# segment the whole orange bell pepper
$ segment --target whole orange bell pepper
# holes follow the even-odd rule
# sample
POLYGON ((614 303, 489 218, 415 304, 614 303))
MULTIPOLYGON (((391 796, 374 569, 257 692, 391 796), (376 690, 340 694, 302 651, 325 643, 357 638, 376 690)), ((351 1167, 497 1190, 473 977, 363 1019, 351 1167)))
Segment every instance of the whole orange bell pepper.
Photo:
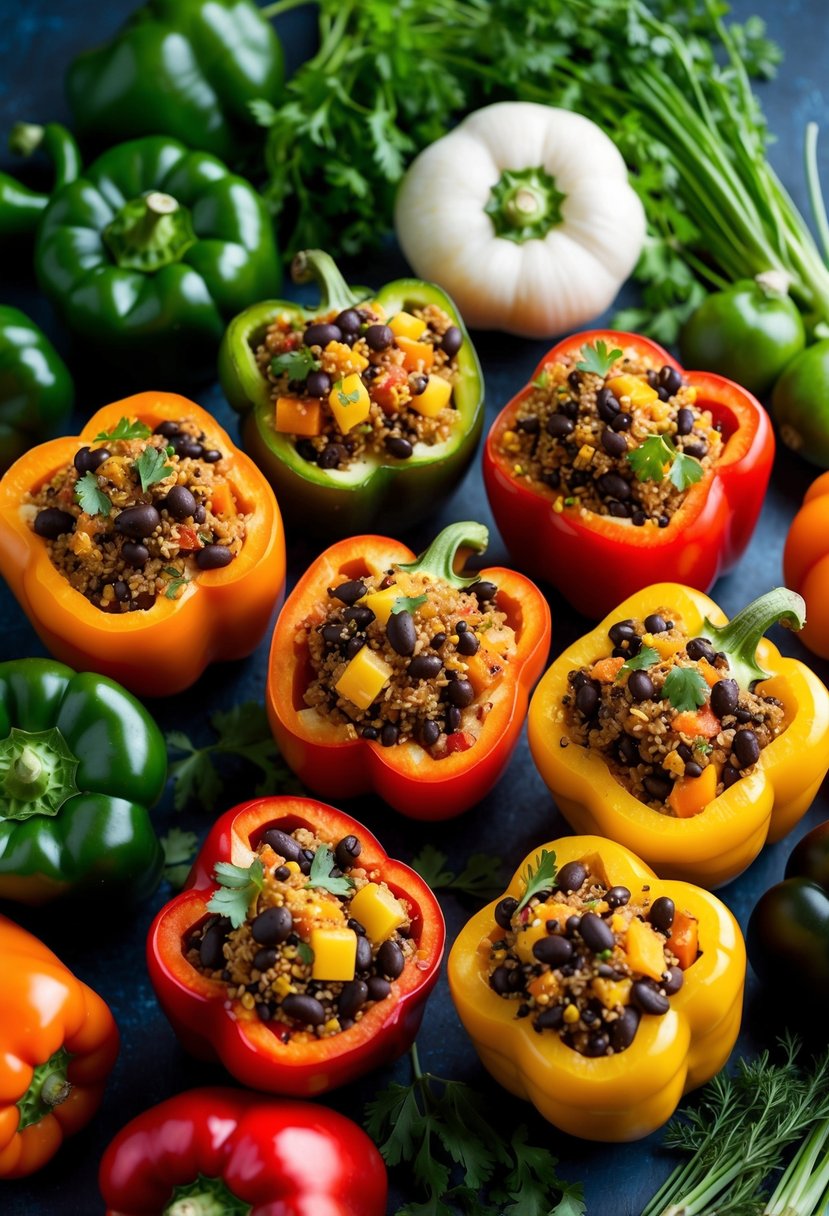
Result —
POLYGON ((103 407, 90 419, 79 436, 63 438, 35 447, 17 461, 0 481, 0 569, 44 644, 54 657, 79 670, 93 670, 112 678, 140 695, 171 695, 191 686, 211 661, 240 659, 251 653, 263 636, 273 609, 283 589, 285 574, 285 544, 280 512, 268 482, 248 457, 238 450, 212 416, 191 401, 174 393, 144 392, 103 407), (19 510, 26 494, 48 481, 60 467, 72 461, 80 446, 91 444, 98 433, 112 430, 123 417, 140 420, 153 428, 161 422, 187 417, 198 423, 214 447, 222 451, 230 466, 229 479, 238 508, 251 516, 241 552, 226 568, 200 571, 177 599, 159 595, 151 609, 123 614, 104 613, 71 585, 52 563, 42 539, 33 532, 19 510))
POLYGON ((64 1138, 79 1131, 97 1110, 118 1051, 119 1037, 114 1018, 101 998, 78 979, 36 938, 6 918, 0 916, 0 967, 3 977, 0 987, 0 1178, 18 1178, 37 1171, 57 1152, 64 1138))
POLYGON ((829 471, 820 475, 809 488, 788 533, 784 550, 783 565, 786 583, 803 596, 807 606, 807 622, 800 635, 802 642, 814 653, 823 658, 829 658, 829 471))
MULTIPOLYGON (((709 1080, 726 1062, 739 1033, 746 966, 745 946, 738 924, 724 904, 708 892, 687 883, 661 881, 639 858, 622 846, 595 836, 578 836, 557 840, 542 847, 554 853, 558 867, 580 860, 609 887, 617 885, 628 887, 634 902, 666 896, 698 922, 699 954, 683 971, 683 986, 670 999, 670 1009, 663 1017, 643 1016, 631 1046, 616 1054, 588 1058, 566 1044, 554 1030, 535 1031, 531 1018, 516 1018, 516 1003, 497 995, 488 982, 489 953, 490 935, 496 927, 494 901, 471 918, 458 936, 449 957, 448 980, 457 1011, 486 1069, 511 1093, 531 1101, 545 1118, 566 1133, 592 1140, 629 1141, 648 1135, 669 1119, 683 1094, 709 1080)), ((517 869, 505 894, 521 900, 528 866, 537 868, 540 848, 528 855, 517 869)))

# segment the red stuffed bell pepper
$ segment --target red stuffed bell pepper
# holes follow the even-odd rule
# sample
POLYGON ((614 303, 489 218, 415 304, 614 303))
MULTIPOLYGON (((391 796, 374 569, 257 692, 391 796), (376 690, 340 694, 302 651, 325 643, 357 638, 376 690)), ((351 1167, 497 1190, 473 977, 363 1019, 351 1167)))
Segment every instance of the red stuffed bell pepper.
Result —
POLYGON ((144 1112, 128 1124, 111 1143, 101 1163, 99 1179, 107 1216, 385 1216, 387 1190, 386 1172, 378 1150, 361 1129, 343 1115, 317 1105, 273 1100, 232 1089, 206 1088, 182 1093, 144 1112))
POLYGON ((636 591, 654 582, 677 581, 705 591, 742 556, 755 527, 771 471, 775 443, 768 416, 751 393, 725 378, 707 372, 685 372, 664 349, 642 336, 616 331, 588 331, 563 340, 542 359, 530 383, 504 408, 489 431, 484 454, 484 480, 498 527, 516 564, 554 585, 580 613, 599 618, 636 591))
POLYGON ((317 1096, 403 1054, 415 1039, 428 995, 436 983, 446 935, 441 910, 430 889, 410 867, 389 859, 375 838, 352 818, 313 799, 277 796, 242 804, 223 815, 214 826, 191 872, 188 887, 157 914, 148 938, 148 969, 160 1003, 185 1047, 202 1059, 219 1059, 236 1079, 259 1090, 296 1096, 317 1096))
POLYGON ((465 576, 455 569, 462 552, 485 550, 488 530, 478 523, 463 522, 447 526, 419 558, 398 541, 376 536, 354 537, 329 547, 313 564, 287 600, 273 633, 266 693, 266 707, 281 753, 302 782, 324 797, 348 798, 373 791, 400 812, 420 820, 442 820, 458 814, 484 797, 502 775, 521 731, 530 691, 543 669, 550 643, 550 614, 545 598, 529 580, 512 570, 491 567, 465 576))

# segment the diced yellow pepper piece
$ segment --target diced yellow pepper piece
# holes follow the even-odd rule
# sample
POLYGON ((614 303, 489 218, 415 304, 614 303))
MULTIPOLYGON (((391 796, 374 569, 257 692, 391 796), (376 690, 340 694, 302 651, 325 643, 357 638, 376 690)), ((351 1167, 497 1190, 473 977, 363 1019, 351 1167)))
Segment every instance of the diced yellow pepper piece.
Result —
POLYGON ((356 967, 357 934, 352 930, 347 928, 326 927, 312 929, 310 936, 310 945, 314 955, 312 970, 312 978, 316 980, 335 981, 348 981, 354 978, 356 967))
POLYGON ((371 882, 363 887, 351 900, 350 915, 365 927, 367 936, 372 943, 377 944, 384 942, 407 920, 406 912, 402 905, 387 887, 371 882))
POLYGON ((336 382, 329 396, 329 404, 339 430, 345 434, 368 418, 371 404, 369 394, 359 374, 353 373, 336 382))
POLYGON ((638 919, 633 919, 628 928, 624 946, 628 964, 634 972, 647 976, 654 980, 659 980, 668 969, 664 954, 664 939, 657 934, 650 924, 638 919))
POLYGON ((281 433, 295 434, 306 437, 312 437, 320 434, 322 430, 321 403, 318 398, 278 397, 276 405, 275 418, 275 429, 281 433))
POLYGON ((413 396, 409 404, 410 408, 424 416, 430 418, 437 417, 449 403, 452 393, 452 387, 450 382, 444 378, 436 375, 429 375, 426 388, 423 393, 413 396))
POLYGON ((427 327, 426 322, 410 313, 403 311, 394 316, 388 323, 396 338, 404 337, 417 341, 425 331, 427 327))
POLYGON ((549 899, 546 903, 537 906, 533 911, 533 918, 527 927, 517 932, 515 947, 517 954, 523 963, 533 963, 537 961, 533 953, 533 946, 540 940, 548 936, 547 922, 555 920, 563 930, 568 918, 575 914, 573 908, 566 904, 549 899))
POLYGON ((658 392, 644 380, 636 376, 624 374, 607 379, 606 386, 617 398, 626 395, 633 406, 642 406, 658 400, 658 392))
POLYGON ((360 599, 359 604, 368 608, 372 611, 381 625, 385 626, 390 616, 394 603, 397 598, 406 594, 399 585, 393 583, 390 587, 370 593, 360 599))
POLYGON ((361 710, 367 709, 374 701, 393 673, 393 669, 374 651, 365 645, 348 664, 340 678, 335 685, 337 692, 361 710))
POLYGON ((629 995, 632 984, 631 979, 612 980, 596 976, 592 981, 592 988, 598 998, 607 1009, 613 1009, 619 1006, 624 1006, 629 1003, 629 995))

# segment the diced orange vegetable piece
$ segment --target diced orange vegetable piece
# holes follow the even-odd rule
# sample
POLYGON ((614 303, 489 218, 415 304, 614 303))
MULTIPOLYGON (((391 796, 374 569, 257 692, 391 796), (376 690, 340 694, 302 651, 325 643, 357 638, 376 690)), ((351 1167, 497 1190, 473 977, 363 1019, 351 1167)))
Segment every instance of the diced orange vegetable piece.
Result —
POLYGON ((625 939, 625 951, 628 963, 633 971, 658 981, 667 970, 664 952, 663 939, 649 923, 634 918, 630 923, 625 939))
POLYGON ((398 410, 397 391, 407 380, 407 373, 404 367, 393 363, 382 373, 370 383, 370 397, 378 404, 385 414, 389 415, 394 413, 398 410))
POLYGON ((403 367, 410 371, 420 371, 429 372, 433 364, 434 354, 433 347, 427 343, 421 343, 406 337, 398 337, 395 343, 404 354, 403 367))
POLYGON ((678 818, 690 818, 702 812, 716 796, 716 789, 718 782, 718 772, 715 764, 709 764, 698 778, 682 777, 675 783, 667 802, 678 818))
POLYGON ((688 969, 695 961, 699 952, 698 931, 698 921, 687 912, 676 910, 671 934, 668 940, 668 947, 678 959, 679 966, 683 970, 688 969))
POLYGON ((704 658, 699 661, 698 666, 709 687, 713 687, 722 678, 720 673, 704 658))
POLYGON ((212 505, 212 510, 215 515, 222 516, 227 516, 231 515, 235 512, 236 506, 235 501, 229 483, 225 482, 219 482, 210 490, 210 498, 212 505))
POLYGON ((467 678, 472 686, 477 697, 487 688, 496 682, 504 672, 504 659, 480 645, 478 651, 472 656, 465 659, 467 666, 467 678))
POLYGON ((710 739, 718 735, 721 729, 721 723, 707 703, 700 709, 694 712, 688 711, 677 714, 671 722, 671 729, 677 733, 681 733, 693 738, 699 737, 710 739))
POLYGON ((591 678, 595 679, 602 683, 613 683, 616 677, 624 664, 625 660, 620 656, 604 658, 596 662, 591 669, 591 678))
POLYGON ((320 435, 322 428, 321 401, 317 398, 278 397, 276 405, 275 428, 278 432, 310 437, 320 435))
POLYGON ((646 634, 643 638, 643 644, 651 647, 656 650, 662 660, 669 658, 683 648, 684 644, 680 639, 674 640, 658 635, 646 634))
POLYGON ((178 541, 179 549, 183 551, 195 551, 202 547, 197 531, 193 528, 185 525, 179 527, 179 534, 178 541))
POLYGON ((541 996, 545 995, 554 1000, 559 994, 561 989, 561 981, 556 977, 552 971, 548 971, 535 978, 528 986, 528 993, 537 1000, 541 996))
POLYGON ((633 375, 623 374, 607 379, 606 386, 617 398, 626 395, 634 406, 644 406, 658 399, 658 392, 643 379, 633 375))

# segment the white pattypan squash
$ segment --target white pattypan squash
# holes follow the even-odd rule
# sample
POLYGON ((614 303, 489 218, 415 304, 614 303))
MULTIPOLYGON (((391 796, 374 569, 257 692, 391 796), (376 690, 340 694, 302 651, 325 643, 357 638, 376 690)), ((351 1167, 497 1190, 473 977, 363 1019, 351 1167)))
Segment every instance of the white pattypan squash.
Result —
POLYGON ((646 233, 643 206, 629 184, 626 166, 617 148, 598 126, 576 113, 537 104, 505 102, 480 109, 416 157, 402 181, 396 204, 396 230, 400 245, 419 278, 438 283, 454 298, 468 326, 500 329, 530 337, 548 337, 578 328, 608 308, 638 259, 646 233))

